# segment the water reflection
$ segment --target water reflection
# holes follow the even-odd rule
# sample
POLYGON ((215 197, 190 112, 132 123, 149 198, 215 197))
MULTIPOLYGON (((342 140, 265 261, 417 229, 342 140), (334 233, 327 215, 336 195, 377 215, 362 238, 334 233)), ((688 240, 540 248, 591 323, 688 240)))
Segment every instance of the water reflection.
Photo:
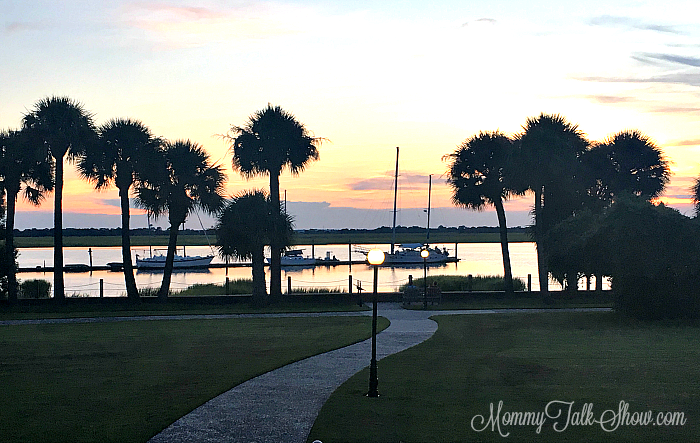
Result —
MULTIPOLYGON (((287 267, 283 269, 283 288, 287 287, 290 276, 292 288, 323 288, 348 290, 352 276, 353 292, 358 284, 365 290, 371 290, 372 268, 366 264, 338 265, 323 264, 315 267, 287 267)), ((459 263, 428 264, 428 275, 503 275, 503 269, 500 245, 496 243, 472 243, 457 245, 459 263)), ((100 279, 103 281, 104 296, 123 296, 125 292, 124 276, 121 272, 103 271, 94 271, 90 273, 64 273, 67 296, 80 295, 99 296, 100 279)), ((247 267, 223 267, 196 271, 190 270, 173 272, 171 286, 172 290, 182 290, 194 284, 223 284, 228 276, 230 280, 251 278, 251 269, 247 267)), ((538 290, 536 251, 533 243, 512 243, 510 247, 513 276, 527 281, 528 274, 532 275, 533 290, 538 290)), ((378 286, 379 291, 395 291, 403 284, 407 283, 410 274, 417 278, 423 276, 423 264, 380 268, 378 286)), ((354 260, 358 262, 364 260, 364 255, 353 251, 346 245, 333 245, 299 246, 309 256, 313 248, 315 257, 323 257, 329 253, 342 261, 354 260)), ((19 265, 23 268, 34 268, 38 266, 52 266, 53 248, 24 248, 19 251, 19 265)), ((110 262, 121 262, 121 249, 117 247, 92 247, 93 265, 105 265, 110 262)), ((157 272, 138 270, 135 275, 138 288, 158 288, 162 280, 162 272, 157 272)), ((89 263, 88 248, 64 248, 64 262, 68 264, 89 263)), ((52 272, 23 272, 18 275, 21 280, 37 278, 53 281, 52 272)), ((199 247, 187 247, 187 255, 205 255, 212 252, 207 246, 199 247)), ((438 244, 440 248, 446 247, 454 252, 455 244, 438 244)), ((134 248, 133 253, 143 254, 142 248, 134 248)), ((222 259, 216 257, 213 263, 225 263, 222 259)), ((387 251, 389 245, 378 245, 387 251)), ((361 247, 370 245, 352 245, 361 247)))

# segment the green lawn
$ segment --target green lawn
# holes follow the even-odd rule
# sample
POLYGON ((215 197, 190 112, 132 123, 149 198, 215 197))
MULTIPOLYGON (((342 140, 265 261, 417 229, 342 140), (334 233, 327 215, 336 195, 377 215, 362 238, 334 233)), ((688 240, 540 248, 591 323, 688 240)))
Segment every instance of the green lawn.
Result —
MULTIPOLYGON (((487 294, 478 294, 471 296, 467 296, 452 300, 446 294, 439 305, 429 305, 429 309, 444 310, 487 309, 532 308, 588 308, 595 307, 610 308, 614 306, 614 297, 611 291, 600 293, 580 291, 574 295, 551 292, 552 297, 546 304, 540 293, 517 292, 512 296, 507 296, 501 293, 487 294)), ((422 304, 412 304, 410 309, 422 309, 422 304)))
POLYGON ((219 303, 200 301, 196 303, 178 300, 178 295, 170 296, 167 303, 159 303, 154 300, 147 300, 135 305, 128 303, 127 299, 113 300, 105 300, 102 304, 97 300, 93 303, 83 303, 83 300, 74 300, 68 299, 65 304, 49 303, 24 304, 12 306, 5 304, 0 304, 0 320, 94 317, 194 314, 192 315, 224 314, 319 312, 344 311, 361 311, 370 309, 365 306, 361 307, 347 296, 290 297, 265 307, 256 307, 244 301, 238 302, 219 303))
MULTIPOLYGON (((178 418, 217 395, 252 377, 297 360, 368 338, 371 332, 371 317, 334 317, 319 318, 146 321, 131 321, 107 323, 0 326, 0 442, 144 442, 178 418)), ((380 327, 385 328, 389 322, 381 318, 380 327)))
MULTIPOLYGON (((700 429, 700 325, 643 323, 623 319, 612 313, 549 313, 543 314, 436 316, 439 326, 437 333, 425 343, 380 361, 378 366, 380 399, 364 398, 368 374, 366 370, 352 378, 337 390, 323 408, 308 439, 329 442, 470 442, 474 441, 517 442, 581 442, 614 441, 654 442, 668 441, 683 442, 697 441, 700 429), (501 426, 502 436, 488 425, 491 403, 496 413, 500 400, 503 404, 501 422, 508 416, 505 412, 544 412, 548 402, 573 402, 572 413, 581 411, 586 403, 592 404, 592 419, 600 419, 605 410, 612 410, 603 417, 611 418, 622 400, 629 404, 628 413, 652 411, 655 420, 659 412, 684 413, 685 426, 625 425, 606 433, 599 424, 570 426, 558 433, 552 427, 556 420, 560 431, 567 420, 547 418, 538 435, 536 425, 501 426), (480 415, 488 421, 482 425, 476 417, 480 415)), ((550 416, 558 409, 551 405, 550 416)))

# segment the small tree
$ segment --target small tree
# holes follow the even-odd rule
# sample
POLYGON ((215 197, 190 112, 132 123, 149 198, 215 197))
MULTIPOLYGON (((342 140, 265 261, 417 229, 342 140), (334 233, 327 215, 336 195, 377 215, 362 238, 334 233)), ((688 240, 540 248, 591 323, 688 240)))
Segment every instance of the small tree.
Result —
POLYGON ((216 228, 217 246, 222 257, 233 257, 252 260, 253 298, 255 304, 262 305, 267 303, 267 294, 264 267, 264 247, 274 242, 285 247, 291 245, 293 234, 293 228, 290 216, 283 212, 278 212, 274 204, 263 190, 256 190, 239 194, 230 200, 220 214, 216 228))

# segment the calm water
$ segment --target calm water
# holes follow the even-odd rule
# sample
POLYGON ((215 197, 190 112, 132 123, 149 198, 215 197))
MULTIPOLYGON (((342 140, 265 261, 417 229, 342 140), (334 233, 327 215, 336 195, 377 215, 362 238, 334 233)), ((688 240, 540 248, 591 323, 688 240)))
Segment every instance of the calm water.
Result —
MULTIPOLYGON (((311 287, 340 288, 347 290, 350 274, 355 284, 360 283, 364 290, 372 290, 372 270, 368 265, 318 266, 314 268, 299 268, 295 267, 283 269, 283 288, 286 288, 287 277, 292 277, 292 287, 307 288, 311 287)), ((458 263, 428 266, 428 275, 503 275, 503 267, 499 243, 457 244, 458 263)), ((91 273, 64 273, 66 295, 80 295, 99 296, 99 285, 102 278, 105 296, 123 296, 125 291, 124 278, 121 272, 95 271, 91 273)), ((183 289, 194 284, 223 283, 227 276, 231 279, 251 278, 251 270, 248 266, 173 273, 171 290, 183 289)), ((513 275, 526 281, 528 274, 532 275, 533 291, 538 289, 536 252, 534 243, 512 243, 510 247, 513 275)), ((414 267, 383 267, 379 269, 378 291, 395 291, 401 285, 407 282, 409 275, 422 278, 423 266, 419 265, 414 267)), ((53 266, 53 248, 22 248, 18 258, 20 267, 53 266)), ((313 256, 323 258, 329 252, 340 260, 364 260, 362 253, 349 251, 348 245, 315 245, 313 256)), ((105 265, 110 262, 121 262, 121 249, 117 247, 92 247, 92 264, 105 265)), ((64 264, 90 264, 88 248, 64 248, 64 264)), ((137 271, 135 275, 138 288, 159 288, 163 273, 137 271)), ((53 281, 52 272, 23 272, 17 276, 22 280, 38 278, 53 281)), ((212 251, 205 247, 187 247, 186 255, 206 255, 212 251)), ((131 253, 143 256, 149 254, 148 249, 133 248, 131 253)), ((437 244, 440 248, 445 247, 454 255, 455 244, 437 244)), ((305 255, 312 255, 312 246, 301 246, 305 255)), ((388 251, 388 245, 379 245, 383 250, 388 251)), ((359 247, 367 247, 370 245, 352 245, 359 247)), ((218 257, 213 262, 222 263, 218 257)))

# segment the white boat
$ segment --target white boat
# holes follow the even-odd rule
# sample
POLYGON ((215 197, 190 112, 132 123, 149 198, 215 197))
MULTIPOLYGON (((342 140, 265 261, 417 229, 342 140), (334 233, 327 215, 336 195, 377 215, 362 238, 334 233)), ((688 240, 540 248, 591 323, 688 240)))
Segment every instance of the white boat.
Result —
POLYGON ((424 260, 420 255, 422 250, 425 249, 429 252, 429 256, 425 259, 425 263, 443 263, 455 260, 449 254, 446 249, 441 250, 437 247, 431 248, 426 245, 418 243, 412 244, 402 244, 392 253, 385 254, 384 265, 391 265, 416 264, 423 264, 424 260))
MULTIPOLYGON (((409 244, 402 244, 396 249, 396 219, 397 207, 396 207, 398 188, 399 158, 399 149, 397 146, 396 151, 396 164, 394 182, 394 203, 393 216, 392 239, 389 253, 385 253, 384 265, 405 265, 431 263, 440 263, 455 262, 459 259, 455 257, 450 257, 446 248, 441 250, 437 247, 431 248, 428 243, 430 231, 430 198, 432 183, 432 176, 429 176, 428 203, 427 214, 426 244, 415 243, 409 244), (429 254, 425 261, 420 254, 423 249, 428 250, 429 254)), ((356 249, 356 251, 366 254, 368 250, 356 249)))
MULTIPOLYGON (((303 250, 299 249, 293 250, 287 250, 281 258, 281 266, 311 266, 316 264, 316 258, 308 256, 304 257, 303 250)), ((270 259, 266 257, 266 260, 269 264, 270 259)))
MULTIPOLYGON (((173 262, 173 269, 200 268, 208 268, 214 257, 213 255, 201 256, 182 256, 175 254, 173 262)), ((161 270, 165 268, 166 256, 162 255, 157 255, 145 258, 139 258, 138 253, 136 256, 136 269, 156 269, 161 270)))

